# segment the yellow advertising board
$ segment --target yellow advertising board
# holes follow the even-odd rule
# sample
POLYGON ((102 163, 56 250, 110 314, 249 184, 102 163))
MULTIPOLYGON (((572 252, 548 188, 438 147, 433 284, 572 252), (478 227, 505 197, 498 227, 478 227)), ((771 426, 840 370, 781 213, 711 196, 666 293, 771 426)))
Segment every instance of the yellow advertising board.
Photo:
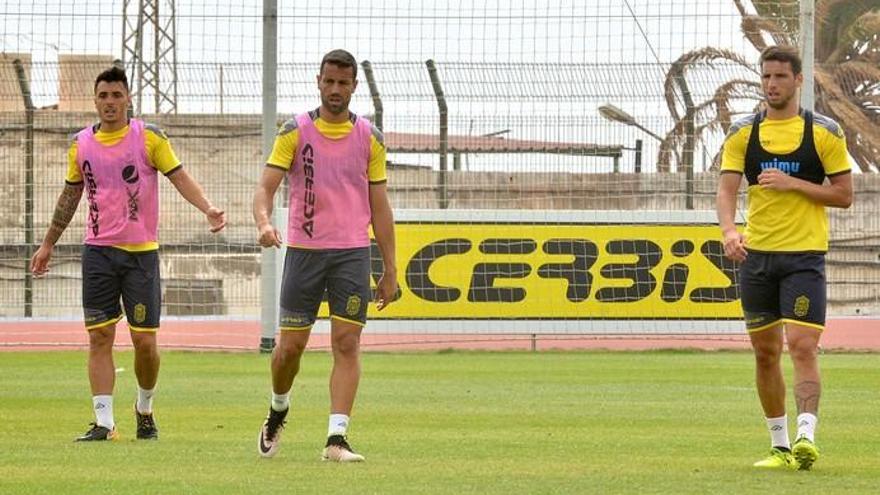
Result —
MULTIPOLYGON (((695 320, 738 319, 742 317, 733 263, 724 257, 718 226, 709 224, 597 224, 501 222, 495 223, 427 221, 403 222, 396 224, 398 278, 400 289, 399 299, 379 313, 371 304, 369 318, 374 319, 414 319, 465 320, 478 319, 695 320)), ((374 287, 382 265, 375 243, 373 249, 374 287)), ((327 316, 326 303, 320 313, 327 316)))

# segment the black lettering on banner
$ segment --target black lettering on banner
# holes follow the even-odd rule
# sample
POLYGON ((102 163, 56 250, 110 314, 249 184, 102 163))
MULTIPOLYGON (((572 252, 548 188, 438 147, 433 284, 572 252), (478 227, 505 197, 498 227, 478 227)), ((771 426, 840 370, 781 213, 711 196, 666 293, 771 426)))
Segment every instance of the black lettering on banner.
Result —
POLYGON ((592 275, 588 272, 598 257, 598 248, 592 241, 581 239, 548 239, 543 246, 544 252, 551 255, 573 255, 574 259, 571 263, 549 263, 541 265, 538 269, 538 277, 550 279, 561 278, 568 280, 568 286, 566 296, 570 302, 582 302, 589 297, 592 281, 592 275))
MULTIPOLYGON (((661 290, 661 299, 666 302, 678 302, 684 295, 687 284, 689 272, 689 267, 683 263, 674 263, 667 268, 664 277, 661 290)), ((693 253, 694 249, 694 243, 688 240, 680 240, 673 244, 671 248, 672 255, 677 258, 685 258, 693 253)))
MULTIPOLYGON (((479 263, 474 267, 467 299, 471 302, 520 302, 526 298, 526 290, 521 287, 494 287, 494 279, 526 278, 531 272, 531 266, 525 263, 479 263)), ((480 251, 485 254, 528 254, 534 252, 537 248, 537 243, 531 239, 487 239, 480 244, 480 251)))
POLYGON ((737 278, 736 263, 725 257, 723 253, 723 246, 722 242, 714 240, 704 242, 700 249, 703 256, 726 276, 730 283, 727 287, 696 288, 691 292, 689 297, 692 302, 699 303, 723 303, 735 301, 740 298, 739 286, 737 278))
POLYGON ((479 250, 485 254, 529 254, 533 252, 537 249, 537 242, 531 239, 487 239, 480 243, 479 250))
POLYGON ((305 219, 301 227, 308 237, 312 238, 314 234, 314 220, 316 196, 314 192, 314 150, 310 143, 306 143, 303 148, 302 153, 303 172, 305 177, 304 182, 303 215, 305 219))
POLYGON ((609 254, 637 255, 638 257, 635 263, 613 263, 602 266, 600 273, 606 279, 628 279, 634 283, 628 287, 609 287, 600 289, 596 295, 596 299, 601 302, 632 302, 642 300, 653 292, 657 284, 656 279, 650 272, 659 262, 662 257, 662 251, 656 243, 648 240, 616 240, 607 242, 606 249, 609 254))
POLYGON ((463 254, 471 250, 472 244, 470 240, 461 238, 450 238, 441 240, 427 245, 417 252, 408 263, 405 274, 408 287, 417 297, 432 302, 450 302, 458 300, 461 295, 460 289, 453 287, 446 287, 437 285, 429 278, 429 269, 436 260, 446 255, 463 254))

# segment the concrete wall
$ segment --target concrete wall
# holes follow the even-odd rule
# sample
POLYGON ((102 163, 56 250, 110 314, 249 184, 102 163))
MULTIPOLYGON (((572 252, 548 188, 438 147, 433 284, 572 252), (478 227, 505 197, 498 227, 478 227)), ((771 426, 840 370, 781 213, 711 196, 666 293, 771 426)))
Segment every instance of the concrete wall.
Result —
POLYGON ((0 52, 0 112, 24 112, 25 106, 22 97, 17 73, 12 62, 16 59, 21 60, 24 67, 26 75, 29 81, 31 76, 31 55, 28 53, 18 53, 0 52))

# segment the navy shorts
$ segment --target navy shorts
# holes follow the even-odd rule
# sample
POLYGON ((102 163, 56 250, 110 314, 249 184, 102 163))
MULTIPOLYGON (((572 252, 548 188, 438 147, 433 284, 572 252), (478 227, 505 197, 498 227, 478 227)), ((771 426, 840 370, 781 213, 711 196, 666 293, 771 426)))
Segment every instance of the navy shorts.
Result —
POLYGON ((740 266, 739 278, 742 304, 747 329, 751 332, 766 329, 782 320, 818 328, 824 328, 826 312, 826 292, 825 259, 824 254, 800 253, 766 253, 749 251, 747 258, 740 266))
POLYGON ((140 252, 130 252, 112 247, 85 245, 82 254, 82 294, 85 324, 87 329, 95 328, 119 321, 122 316, 121 298, 130 328, 134 331, 155 331, 159 328, 161 309, 161 292, 158 251, 140 252))
POLYGON ((318 310, 326 290, 331 317, 336 318, 363 326, 366 321, 367 308, 371 295, 370 282, 371 268, 369 247, 348 249, 312 250, 288 247, 284 263, 280 300, 280 330, 309 330, 316 320, 318 310))

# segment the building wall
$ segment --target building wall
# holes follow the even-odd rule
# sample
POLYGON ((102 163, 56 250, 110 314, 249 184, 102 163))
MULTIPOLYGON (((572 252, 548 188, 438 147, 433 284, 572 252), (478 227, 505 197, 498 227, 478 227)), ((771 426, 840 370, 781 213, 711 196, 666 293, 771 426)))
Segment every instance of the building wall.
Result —
POLYGON ((24 112, 25 106, 21 95, 21 91, 17 73, 12 62, 17 59, 21 60, 25 71, 26 76, 30 81, 31 73, 31 55, 28 53, 20 53, 0 52, 0 112, 24 112))
POLYGON ((59 95, 58 110, 64 112, 94 111, 94 82, 98 74, 110 67, 114 57, 107 55, 63 55, 59 57, 59 95))

